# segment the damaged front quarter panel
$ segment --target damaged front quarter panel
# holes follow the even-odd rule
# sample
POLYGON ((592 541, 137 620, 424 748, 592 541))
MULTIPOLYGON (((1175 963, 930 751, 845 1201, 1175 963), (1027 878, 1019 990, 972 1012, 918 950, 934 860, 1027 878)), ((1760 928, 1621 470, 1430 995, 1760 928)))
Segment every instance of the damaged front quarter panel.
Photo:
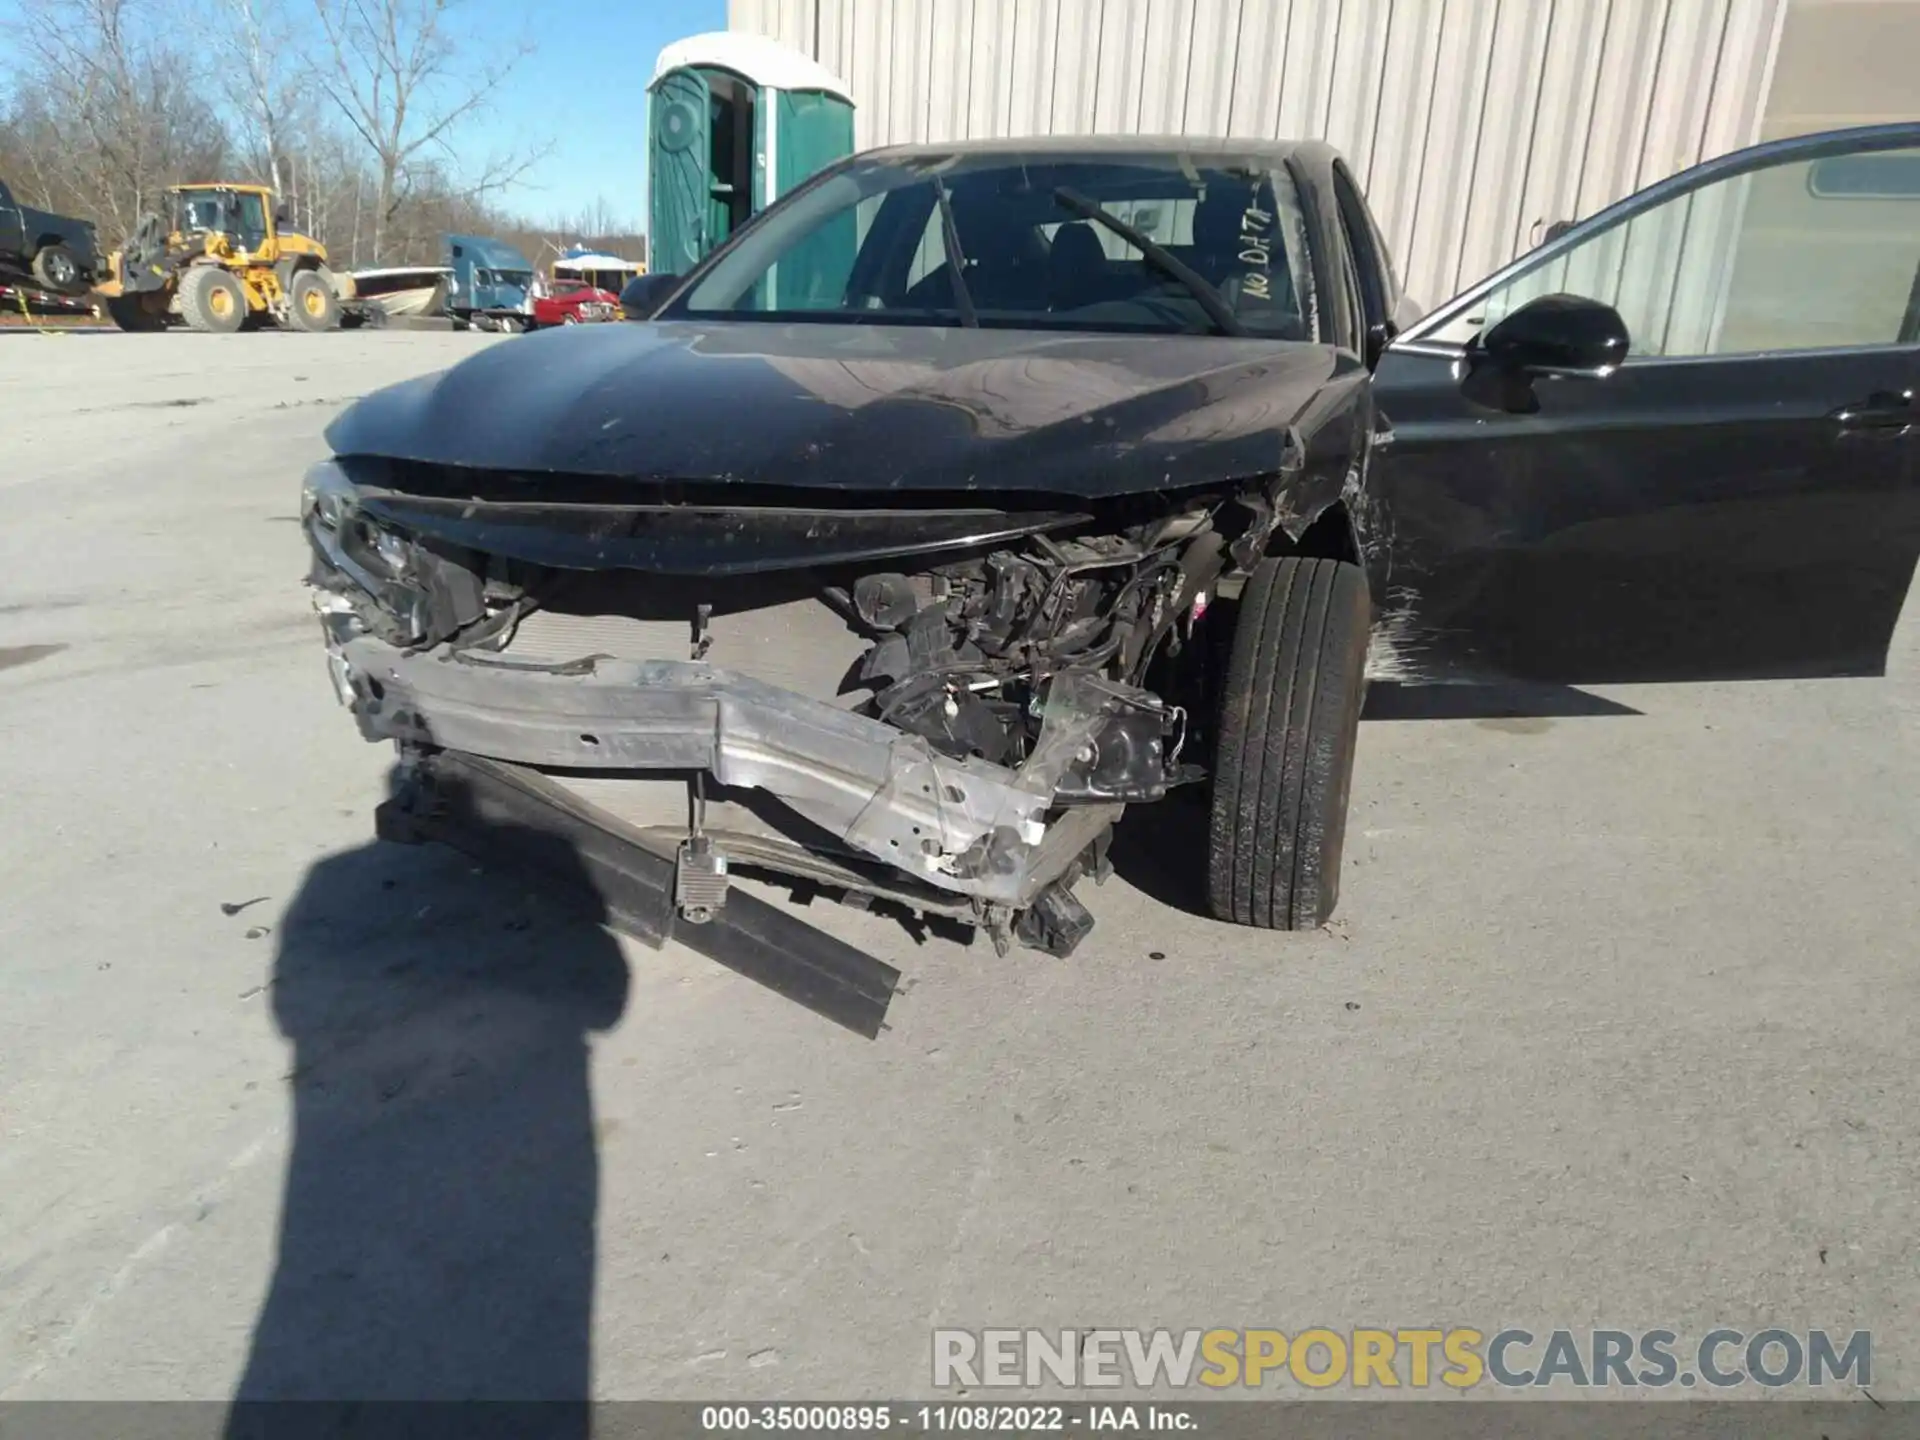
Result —
POLYGON ((1238 496, 1247 521, 1230 546, 1233 562, 1241 571, 1250 570, 1271 547, 1277 532, 1297 546, 1335 505, 1343 507, 1361 558, 1367 558, 1365 544, 1359 532, 1372 511, 1366 472, 1370 449, 1372 412, 1367 372, 1356 367, 1336 371, 1283 429, 1279 462, 1269 478, 1238 496))

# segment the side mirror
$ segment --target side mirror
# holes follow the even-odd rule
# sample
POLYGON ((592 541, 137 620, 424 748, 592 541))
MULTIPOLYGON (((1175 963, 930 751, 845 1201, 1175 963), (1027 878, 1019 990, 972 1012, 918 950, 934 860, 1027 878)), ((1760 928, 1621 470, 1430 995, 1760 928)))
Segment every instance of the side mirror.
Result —
POLYGON ((1603 302, 1572 294, 1550 294, 1533 300, 1505 317, 1480 339, 1479 349, 1491 363, 1510 373, 1566 377, 1605 378, 1627 357, 1631 337, 1619 312, 1603 302))
POLYGON ((285 207, 277 207, 273 212, 273 223, 277 229, 292 225, 292 218, 290 212, 285 207))
POLYGON ((678 286, 683 278, 675 273, 638 275, 624 287, 619 298, 623 319, 641 321, 650 319, 678 286))

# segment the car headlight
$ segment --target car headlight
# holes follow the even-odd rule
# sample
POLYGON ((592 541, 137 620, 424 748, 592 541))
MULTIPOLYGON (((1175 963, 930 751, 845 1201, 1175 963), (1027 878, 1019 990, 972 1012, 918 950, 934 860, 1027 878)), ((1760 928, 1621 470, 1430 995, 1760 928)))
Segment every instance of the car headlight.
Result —
POLYGON ((301 493, 300 517, 303 524, 315 518, 325 528, 336 531, 357 505, 359 491, 336 460, 328 459, 315 464, 305 474, 301 493))

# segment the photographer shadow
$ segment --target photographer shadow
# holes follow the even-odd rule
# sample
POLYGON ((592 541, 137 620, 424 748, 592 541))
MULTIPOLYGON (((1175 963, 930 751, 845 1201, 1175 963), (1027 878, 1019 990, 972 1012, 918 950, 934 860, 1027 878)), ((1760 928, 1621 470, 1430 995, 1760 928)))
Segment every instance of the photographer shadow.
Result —
MULTIPOLYGON (((277 1023, 294 1047, 289 1086, 293 1129, 274 1273, 226 1428, 231 1436, 286 1433, 287 1408, 258 1402, 501 1401, 573 1402, 540 1408, 539 1434, 587 1434, 598 1163, 588 1039, 619 1021, 630 981, 618 942, 591 917, 549 908, 445 848, 379 842, 317 862, 283 920, 270 994, 277 1023)), ((546 864, 566 866, 566 846, 558 845, 546 864)))

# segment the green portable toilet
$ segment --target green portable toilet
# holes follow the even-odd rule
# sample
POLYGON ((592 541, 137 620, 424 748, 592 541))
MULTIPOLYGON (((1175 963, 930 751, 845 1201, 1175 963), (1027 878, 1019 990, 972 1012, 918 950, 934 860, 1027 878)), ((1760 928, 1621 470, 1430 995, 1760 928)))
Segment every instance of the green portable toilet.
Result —
MULTIPOLYGON (((853 101, 844 82, 803 53, 764 36, 716 31, 675 42, 660 53, 650 88, 649 270, 684 274, 758 211, 828 165, 853 153, 853 101)), ((782 299, 807 278, 796 273, 781 278, 782 299)))

